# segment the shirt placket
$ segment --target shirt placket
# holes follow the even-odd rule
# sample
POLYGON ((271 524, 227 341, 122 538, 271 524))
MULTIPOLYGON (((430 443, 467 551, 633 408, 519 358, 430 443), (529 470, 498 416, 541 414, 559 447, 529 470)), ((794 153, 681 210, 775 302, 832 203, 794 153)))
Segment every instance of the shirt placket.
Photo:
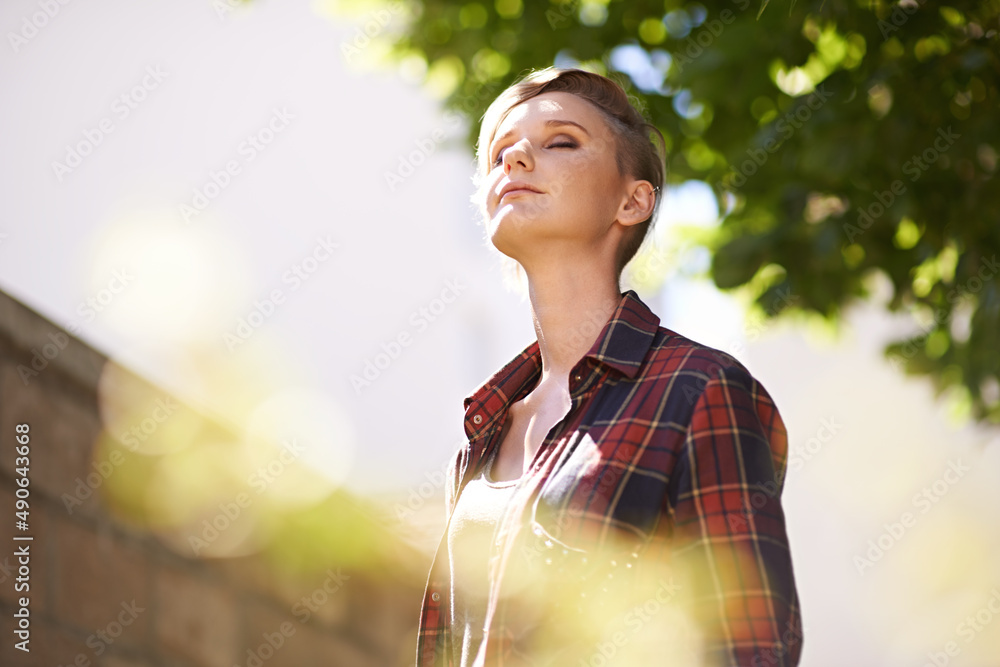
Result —
MULTIPOLYGON (((519 502, 506 512, 496 527, 491 548, 490 569, 491 588, 490 595, 490 609, 488 613, 488 627, 493 625, 493 618, 504 618, 505 599, 502 595, 502 574, 524 536, 524 520, 546 479, 555 471, 551 470, 539 475, 551 455, 555 455, 558 441, 565 437, 566 427, 579 421, 581 407, 596 390, 598 372, 586 365, 585 360, 581 360, 570 375, 571 406, 564 417, 552 427, 533 457, 525 488, 519 484, 514 496, 519 502)), ((506 664, 495 640, 487 643, 486 665, 502 667, 506 664)), ((508 633, 508 628, 500 626, 491 629, 491 634, 495 633, 501 637, 508 633)), ((577 424, 575 428, 580 428, 583 424, 577 424)))

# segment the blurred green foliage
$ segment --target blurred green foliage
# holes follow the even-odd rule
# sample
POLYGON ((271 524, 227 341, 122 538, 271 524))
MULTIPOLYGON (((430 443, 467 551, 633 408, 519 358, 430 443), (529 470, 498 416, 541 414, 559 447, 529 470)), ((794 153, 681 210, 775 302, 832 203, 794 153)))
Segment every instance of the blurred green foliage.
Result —
POLYGON ((483 110, 504 87, 529 70, 556 64, 582 67, 617 77, 668 139, 668 181, 703 180, 715 189, 724 219, 705 244, 712 253, 711 276, 721 289, 749 285, 762 311, 771 317, 790 311, 817 313, 833 322, 851 302, 873 296, 879 273, 892 290, 885 307, 908 314, 913 334, 885 349, 893 364, 930 378, 975 420, 1000 423, 1000 192, 996 182, 1000 128, 1000 0, 977 2, 793 1, 571 0, 564 2, 412 0, 403 4, 371 3, 370 11, 402 16, 405 27, 378 34, 395 64, 470 119, 470 147, 483 110))

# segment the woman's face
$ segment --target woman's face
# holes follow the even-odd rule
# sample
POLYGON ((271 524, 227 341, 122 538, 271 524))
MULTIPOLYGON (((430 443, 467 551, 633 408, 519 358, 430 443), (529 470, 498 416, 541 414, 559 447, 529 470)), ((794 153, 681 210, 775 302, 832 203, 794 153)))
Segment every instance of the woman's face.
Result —
POLYGON ((629 199, 628 184, 634 180, 618 173, 614 136, 601 113, 586 100, 567 92, 552 92, 539 95, 513 107, 499 126, 488 149, 490 171, 483 183, 482 195, 487 219, 487 232, 497 249, 524 264, 539 256, 565 259, 567 253, 588 249, 613 255, 623 232, 629 216, 621 216, 622 208, 629 199))

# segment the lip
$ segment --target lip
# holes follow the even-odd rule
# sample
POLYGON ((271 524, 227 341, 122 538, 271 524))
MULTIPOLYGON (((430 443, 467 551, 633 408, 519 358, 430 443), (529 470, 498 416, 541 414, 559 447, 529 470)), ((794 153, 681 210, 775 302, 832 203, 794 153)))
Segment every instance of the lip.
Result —
POLYGON ((526 182, 516 181, 510 182, 501 189, 498 200, 502 200, 506 195, 510 194, 541 193, 541 191, 526 182))

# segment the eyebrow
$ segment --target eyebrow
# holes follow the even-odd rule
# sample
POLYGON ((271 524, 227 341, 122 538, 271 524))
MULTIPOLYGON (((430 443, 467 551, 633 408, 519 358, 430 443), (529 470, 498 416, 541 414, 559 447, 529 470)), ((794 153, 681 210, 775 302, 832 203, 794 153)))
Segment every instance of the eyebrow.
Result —
MULTIPOLYGON (((576 127, 585 133, 588 137, 591 136, 588 130, 583 125, 571 120, 555 119, 545 120, 544 127, 566 126, 567 125, 576 127)), ((495 137, 491 145, 491 155, 492 153, 492 148, 505 139, 513 133, 513 129, 509 130, 499 137, 495 137)))

